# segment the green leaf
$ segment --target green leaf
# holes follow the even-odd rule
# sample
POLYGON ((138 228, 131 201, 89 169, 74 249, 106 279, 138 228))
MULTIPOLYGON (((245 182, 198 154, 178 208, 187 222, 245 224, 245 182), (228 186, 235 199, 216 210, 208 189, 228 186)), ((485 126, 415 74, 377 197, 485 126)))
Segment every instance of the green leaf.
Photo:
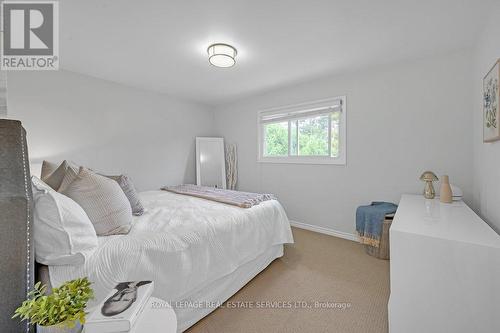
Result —
POLYGON ((89 300, 93 298, 93 291, 91 287, 91 282, 85 277, 66 282, 57 288, 53 288, 53 292, 49 295, 45 295, 47 287, 39 282, 36 283, 33 290, 28 293, 28 299, 22 302, 21 306, 16 309, 12 318, 20 318, 20 320, 28 320, 33 324, 39 324, 44 326, 53 325, 59 325, 69 327, 74 326, 76 319, 83 323, 85 322, 85 308, 89 300))

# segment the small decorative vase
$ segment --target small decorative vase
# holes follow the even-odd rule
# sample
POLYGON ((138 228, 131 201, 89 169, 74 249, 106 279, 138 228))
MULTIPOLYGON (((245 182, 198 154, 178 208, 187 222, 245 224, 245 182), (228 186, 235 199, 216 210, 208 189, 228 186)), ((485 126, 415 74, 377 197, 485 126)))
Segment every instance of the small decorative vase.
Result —
POLYGON ((427 199, 434 199, 435 195, 435 191, 433 186, 432 181, 426 181, 424 189, 424 197, 427 199))
POLYGON ((442 176, 441 184, 440 197, 440 201, 443 203, 452 203, 452 194, 451 187, 449 182, 449 178, 447 175, 443 175, 445 176, 442 176))
POLYGON ((75 327, 71 328, 69 328, 65 326, 55 325, 47 326, 43 326, 37 325, 37 333, 78 333, 82 332, 82 326, 79 321, 75 321, 75 327))

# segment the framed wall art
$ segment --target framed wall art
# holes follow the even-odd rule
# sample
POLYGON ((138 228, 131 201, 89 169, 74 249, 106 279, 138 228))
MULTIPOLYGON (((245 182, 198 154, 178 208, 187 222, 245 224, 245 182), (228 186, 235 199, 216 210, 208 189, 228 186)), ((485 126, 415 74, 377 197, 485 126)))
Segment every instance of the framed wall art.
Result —
POLYGON ((483 80, 483 142, 491 142, 500 140, 500 129, 499 122, 500 118, 499 111, 499 101, 500 97, 499 92, 500 70, 500 58, 485 76, 483 80))

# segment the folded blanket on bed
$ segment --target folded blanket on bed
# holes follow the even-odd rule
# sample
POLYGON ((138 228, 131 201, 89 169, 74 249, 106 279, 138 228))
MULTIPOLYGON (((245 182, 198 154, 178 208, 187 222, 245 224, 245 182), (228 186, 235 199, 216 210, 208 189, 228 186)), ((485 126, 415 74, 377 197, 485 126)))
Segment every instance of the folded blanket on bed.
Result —
POLYGON ((243 208, 249 208, 260 203, 261 202, 269 200, 274 200, 277 198, 272 194, 263 194, 230 190, 221 189, 210 187, 186 184, 188 185, 167 186, 160 188, 163 190, 179 194, 192 196, 214 201, 236 206, 243 208))
POLYGON ((387 202, 372 202, 371 205, 358 207, 356 211, 356 229, 360 237, 360 243, 376 247, 379 247, 380 240, 382 232, 382 225, 385 218, 385 215, 395 213, 397 209, 397 205, 387 202))

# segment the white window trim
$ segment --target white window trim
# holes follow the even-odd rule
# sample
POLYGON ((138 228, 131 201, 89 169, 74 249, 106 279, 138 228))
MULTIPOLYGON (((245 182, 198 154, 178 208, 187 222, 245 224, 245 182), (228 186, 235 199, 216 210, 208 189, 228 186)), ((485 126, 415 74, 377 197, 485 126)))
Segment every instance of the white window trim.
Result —
MULTIPOLYGON (((257 113, 258 143, 258 152, 257 161, 260 163, 273 163, 296 164, 321 164, 344 165, 346 164, 346 113, 347 108, 346 103, 346 96, 339 96, 337 97, 302 103, 274 108, 262 110, 257 113), (339 157, 319 156, 283 156, 277 157, 265 156, 263 155, 264 147, 264 136, 263 125, 260 120, 263 113, 277 113, 289 110, 296 110, 301 108, 305 109, 327 107, 340 100, 342 104, 342 109, 340 115, 340 120, 339 139, 340 143, 339 148, 339 157)), ((331 135, 331 126, 329 126, 329 142, 331 135)))

